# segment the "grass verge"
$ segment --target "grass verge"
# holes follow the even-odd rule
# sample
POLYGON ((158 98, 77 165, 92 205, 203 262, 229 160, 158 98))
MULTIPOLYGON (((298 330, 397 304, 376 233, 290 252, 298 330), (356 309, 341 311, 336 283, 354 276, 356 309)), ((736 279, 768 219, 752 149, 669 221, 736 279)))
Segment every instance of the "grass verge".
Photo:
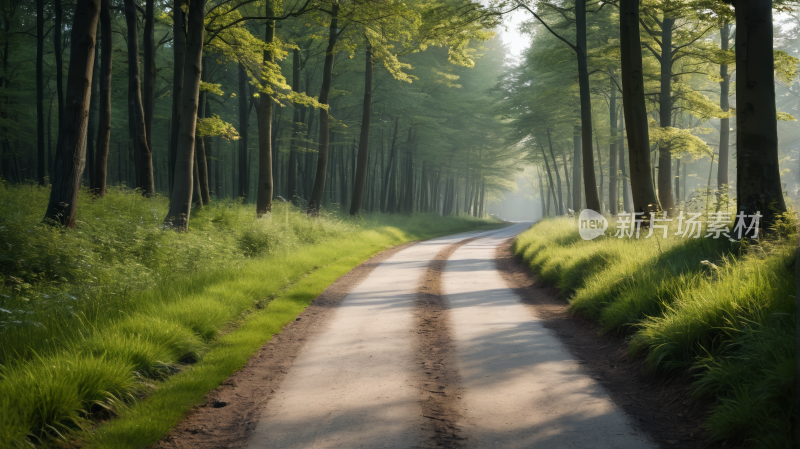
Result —
POLYGON ((516 238, 513 251, 545 282, 559 287, 569 298, 571 312, 584 314, 598 321, 606 330, 628 336, 630 353, 645 357, 649 369, 667 373, 688 372, 695 376, 695 396, 715 398, 716 404, 706 423, 710 440, 725 441, 751 447, 789 447, 793 444, 792 425, 795 369, 794 348, 795 256, 794 223, 787 220, 768 239, 742 244, 725 239, 676 237, 674 225, 663 240, 660 235, 649 238, 619 239, 610 235, 586 242, 580 238, 576 219, 560 218, 540 222, 516 238))
POLYGON ((193 215, 192 230, 184 235, 161 229, 160 218, 167 212, 164 198, 145 199, 133 192, 118 189, 100 201, 81 196, 79 226, 74 230, 55 229, 39 223, 48 191, 34 186, 0 188, 0 264, 3 274, 0 295, 0 442, 0 446, 15 447, 78 438, 91 447, 138 447, 156 442, 210 389, 220 384, 334 280, 378 251, 407 241, 478 228, 498 226, 496 222, 460 217, 366 215, 355 220, 332 213, 313 220, 286 204, 277 204, 271 216, 258 221, 249 205, 219 202, 193 215))

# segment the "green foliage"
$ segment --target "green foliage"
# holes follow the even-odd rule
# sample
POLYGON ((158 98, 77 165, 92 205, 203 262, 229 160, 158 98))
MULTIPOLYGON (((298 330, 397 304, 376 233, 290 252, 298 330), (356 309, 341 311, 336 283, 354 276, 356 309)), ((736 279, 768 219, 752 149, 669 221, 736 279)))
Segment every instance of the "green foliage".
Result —
POLYGON ((795 254, 794 227, 782 224, 768 238, 755 242, 738 244, 722 239, 683 239, 672 236, 666 239, 624 239, 601 237, 591 241, 580 240, 575 220, 565 218, 540 222, 515 240, 514 249, 545 282, 554 284, 570 295, 570 309, 598 320, 607 330, 630 335, 630 352, 645 357, 648 368, 661 371, 689 370, 697 376, 695 396, 717 398, 718 404, 706 423, 712 439, 742 441, 753 447, 784 447, 784 443, 791 440, 794 376, 794 269, 791 265, 795 254))
MULTIPOLYGON (((164 197, 146 199, 137 191, 113 189, 101 200, 81 191, 76 229, 69 230, 41 224, 41 211, 49 198, 49 190, 32 185, 12 186, 3 183, 0 187, 0 254, 3 273, 0 286, 0 442, 19 445, 68 437, 105 419, 137 407, 136 399, 159 391, 157 387, 186 371, 197 373, 209 365, 214 385, 193 382, 192 397, 201 397, 234 371, 268 338, 293 318, 334 279, 379 250, 404 241, 483 226, 497 226, 493 222, 462 217, 441 218, 435 215, 394 217, 367 214, 356 220, 330 211, 314 219, 287 203, 274 204, 273 213, 258 220, 249 206, 234 202, 213 202, 197 212, 188 233, 177 233, 163 228, 160 219, 168 208, 164 197), (260 327, 234 355, 220 339, 220 332, 234 328, 255 310, 266 310, 270 334, 260 327), (308 278, 317 280, 303 305, 292 301, 270 310, 269 302, 308 278), (328 265, 337 267, 322 282, 311 275, 328 265), (335 263, 346 260, 344 267, 335 263)), ((172 421, 159 418, 153 434, 136 427, 122 441, 129 445, 143 437, 154 443, 197 399, 186 400, 185 390, 177 391, 160 391, 172 401, 170 409, 154 408, 146 417, 167 413, 172 421)))
POLYGON ((220 136, 228 140, 239 140, 239 135, 236 129, 229 123, 222 120, 218 115, 215 114, 210 117, 200 118, 197 119, 196 132, 196 137, 211 137, 220 136))

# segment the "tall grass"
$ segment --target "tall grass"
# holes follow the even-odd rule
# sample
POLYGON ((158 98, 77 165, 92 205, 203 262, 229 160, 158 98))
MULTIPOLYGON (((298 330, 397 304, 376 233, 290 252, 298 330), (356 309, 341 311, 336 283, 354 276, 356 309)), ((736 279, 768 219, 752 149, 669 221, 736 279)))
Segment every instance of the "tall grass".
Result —
POLYGON ((333 212, 309 219, 304 212, 284 203, 275 204, 272 215, 256 220, 253 206, 223 201, 193 212, 190 233, 177 233, 163 229, 160 223, 168 208, 165 198, 146 199, 131 190, 111 189, 105 198, 94 200, 83 191, 79 197, 77 227, 73 231, 40 224, 49 192, 41 187, 0 185, 0 447, 13 446, 65 438, 99 419, 129 412, 136 399, 155 394, 166 395, 170 410, 148 412, 156 424, 154 433, 142 433, 144 440, 154 442, 190 405, 181 400, 195 401, 245 362, 248 355, 301 311, 310 300, 338 276, 381 249, 417 238, 498 224, 464 217, 366 215, 355 219, 333 212), (199 361, 199 366, 214 371, 183 396, 158 387, 199 361), (261 313, 269 326, 257 330, 233 352, 219 336, 261 313), (309 285, 302 301, 286 302, 283 298, 296 285, 309 285))
POLYGON ((786 219, 766 238, 756 242, 737 243, 725 238, 682 239, 674 236, 674 228, 666 239, 656 238, 622 239, 613 237, 613 227, 607 236, 588 241, 581 240, 575 219, 561 218, 541 222, 516 238, 514 249, 543 280, 559 287, 569 298, 570 310, 596 319, 606 330, 628 336, 630 353, 643 356, 651 369, 663 372, 689 372, 696 376, 696 397, 715 397, 718 404, 706 423, 712 440, 731 440, 758 447, 784 447, 791 442, 791 423, 794 376, 794 235, 793 220, 786 219))

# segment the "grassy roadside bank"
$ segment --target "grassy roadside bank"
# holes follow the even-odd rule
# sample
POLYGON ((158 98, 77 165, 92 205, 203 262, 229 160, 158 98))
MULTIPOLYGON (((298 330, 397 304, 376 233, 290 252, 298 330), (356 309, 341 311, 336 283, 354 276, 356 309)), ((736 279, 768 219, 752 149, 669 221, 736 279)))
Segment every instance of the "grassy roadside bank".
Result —
POLYGON ((513 250, 544 282, 557 286, 569 298, 571 311, 584 314, 598 321, 606 330, 627 336, 631 353, 645 358, 650 369, 665 373, 688 372, 695 376, 695 397, 714 397, 716 406, 706 422, 709 439, 753 447, 793 447, 792 424, 795 369, 794 348, 794 264, 795 250, 793 222, 781 227, 772 237, 748 245, 732 242, 724 238, 680 238, 673 227, 666 238, 615 238, 613 219, 605 236, 587 242, 580 238, 576 219, 560 218, 542 221, 516 238, 513 250))
POLYGON ((462 217, 366 215, 356 220, 330 213, 316 220, 285 204, 277 204, 271 216, 256 221, 252 205, 219 202, 193 214, 190 233, 182 234, 165 231, 159 226, 168 206, 165 198, 145 199, 134 192, 116 189, 105 198, 94 202, 84 194, 80 196, 78 228, 66 231, 39 224, 49 191, 34 186, 1 187, 0 197, 0 443, 8 447, 78 437, 93 447, 138 447, 156 442, 190 407, 242 365, 252 353, 295 316, 330 283, 362 261, 383 249, 411 240, 493 226, 499 223, 462 217), (92 432, 97 420, 116 416, 92 432))

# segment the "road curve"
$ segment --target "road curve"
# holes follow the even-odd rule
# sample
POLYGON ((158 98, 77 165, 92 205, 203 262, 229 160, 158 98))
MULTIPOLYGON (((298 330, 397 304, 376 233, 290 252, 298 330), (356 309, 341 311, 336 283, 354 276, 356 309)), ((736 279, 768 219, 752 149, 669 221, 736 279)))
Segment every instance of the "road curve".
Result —
POLYGON ((646 436, 634 428, 597 383, 584 373, 567 349, 541 325, 495 270, 493 259, 494 249, 505 240, 525 230, 531 224, 517 224, 499 230, 465 233, 421 242, 399 252, 377 266, 342 302, 324 328, 317 331, 295 361, 263 412, 247 447, 253 449, 360 448, 427 448, 431 443, 426 420, 439 418, 423 414, 421 404, 431 394, 420 387, 420 366, 413 333, 418 332, 414 314, 419 286, 432 259, 448 246, 474 239, 452 252, 441 279, 450 329, 444 329, 455 344, 455 367, 460 375, 458 428, 457 447, 557 448, 588 447, 640 448, 655 447, 646 436))

